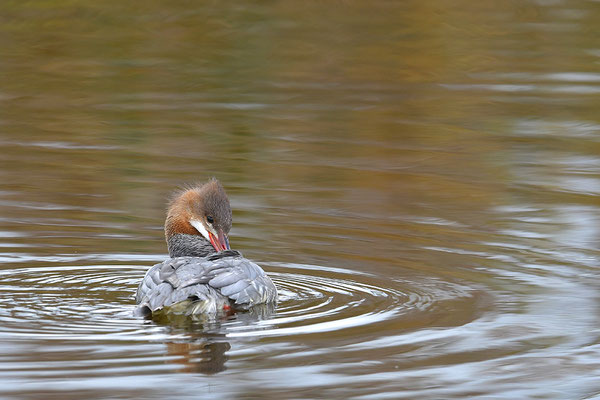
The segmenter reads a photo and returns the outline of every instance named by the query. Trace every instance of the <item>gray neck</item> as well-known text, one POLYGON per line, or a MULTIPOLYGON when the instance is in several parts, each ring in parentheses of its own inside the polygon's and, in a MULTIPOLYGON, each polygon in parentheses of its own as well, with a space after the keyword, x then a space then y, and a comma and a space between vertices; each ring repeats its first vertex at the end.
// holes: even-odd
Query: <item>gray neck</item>
POLYGON ((216 251, 209 241, 200 235, 176 234, 167 239, 167 243, 170 257, 180 257, 184 256, 205 257, 214 253, 216 253, 216 251))

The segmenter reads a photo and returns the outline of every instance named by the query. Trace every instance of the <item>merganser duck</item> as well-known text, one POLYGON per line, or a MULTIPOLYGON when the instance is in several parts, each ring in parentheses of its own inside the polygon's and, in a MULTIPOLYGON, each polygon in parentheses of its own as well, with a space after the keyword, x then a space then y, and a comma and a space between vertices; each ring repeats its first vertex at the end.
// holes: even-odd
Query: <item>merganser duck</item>
POLYGON ((213 178, 203 185, 187 189, 176 194, 169 205, 165 224, 165 235, 170 258, 150 268, 140 284, 136 293, 137 314, 149 316, 158 311, 172 312, 176 314, 195 315, 204 314, 215 315, 237 309, 245 309, 258 304, 274 304, 277 299, 277 289, 271 280, 258 265, 243 257, 240 252, 230 249, 228 236, 232 223, 232 214, 230 204, 225 191, 219 181, 213 178))

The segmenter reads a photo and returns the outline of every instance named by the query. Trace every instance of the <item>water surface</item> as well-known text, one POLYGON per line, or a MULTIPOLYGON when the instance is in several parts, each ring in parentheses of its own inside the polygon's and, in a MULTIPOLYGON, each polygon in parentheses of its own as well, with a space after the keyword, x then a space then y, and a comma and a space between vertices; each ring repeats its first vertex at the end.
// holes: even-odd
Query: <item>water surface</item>
POLYGON ((306 4, 292 1, 237 3, 146 2, 143 7, 122 2, 42 1, 3 3, 0 10, 0 392, 3 398, 351 398, 355 399, 524 398, 585 399, 600 396, 599 260, 600 256, 600 57, 597 1, 465 1, 343 2, 306 4), (183 321, 161 324, 133 317, 133 293, 148 267, 167 257, 162 228, 166 199, 175 188, 216 175, 226 187, 235 213, 231 245, 263 266, 281 291, 277 310, 259 310, 208 323, 183 321))

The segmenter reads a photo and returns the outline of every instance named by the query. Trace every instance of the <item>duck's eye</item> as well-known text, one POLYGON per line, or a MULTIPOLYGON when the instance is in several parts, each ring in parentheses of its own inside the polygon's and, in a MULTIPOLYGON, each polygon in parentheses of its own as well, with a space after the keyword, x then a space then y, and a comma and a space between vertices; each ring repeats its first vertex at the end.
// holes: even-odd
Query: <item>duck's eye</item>
POLYGON ((212 225, 214 222, 214 218, 211 216, 206 216, 206 219, 208 223, 212 225))

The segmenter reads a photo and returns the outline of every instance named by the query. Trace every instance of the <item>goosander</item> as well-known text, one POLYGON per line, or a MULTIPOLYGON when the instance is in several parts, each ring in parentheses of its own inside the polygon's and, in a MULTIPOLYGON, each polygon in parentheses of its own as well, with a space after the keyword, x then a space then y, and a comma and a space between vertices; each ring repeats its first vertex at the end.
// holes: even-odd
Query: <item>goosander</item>
POLYGON ((154 312, 163 312, 190 315, 225 313, 235 309, 245 309, 258 304, 274 304, 277 299, 277 289, 271 280, 257 264, 243 257, 241 253, 230 248, 228 236, 232 223, 232 214, 230 204, 225 191, 219 181, 213 178, 202 185, 184 190, 175 195, 169 205, 165 225, 165 235, 170 258, 150 268, 139 285, 136 295, 137 315, 151 316, 154 312))

